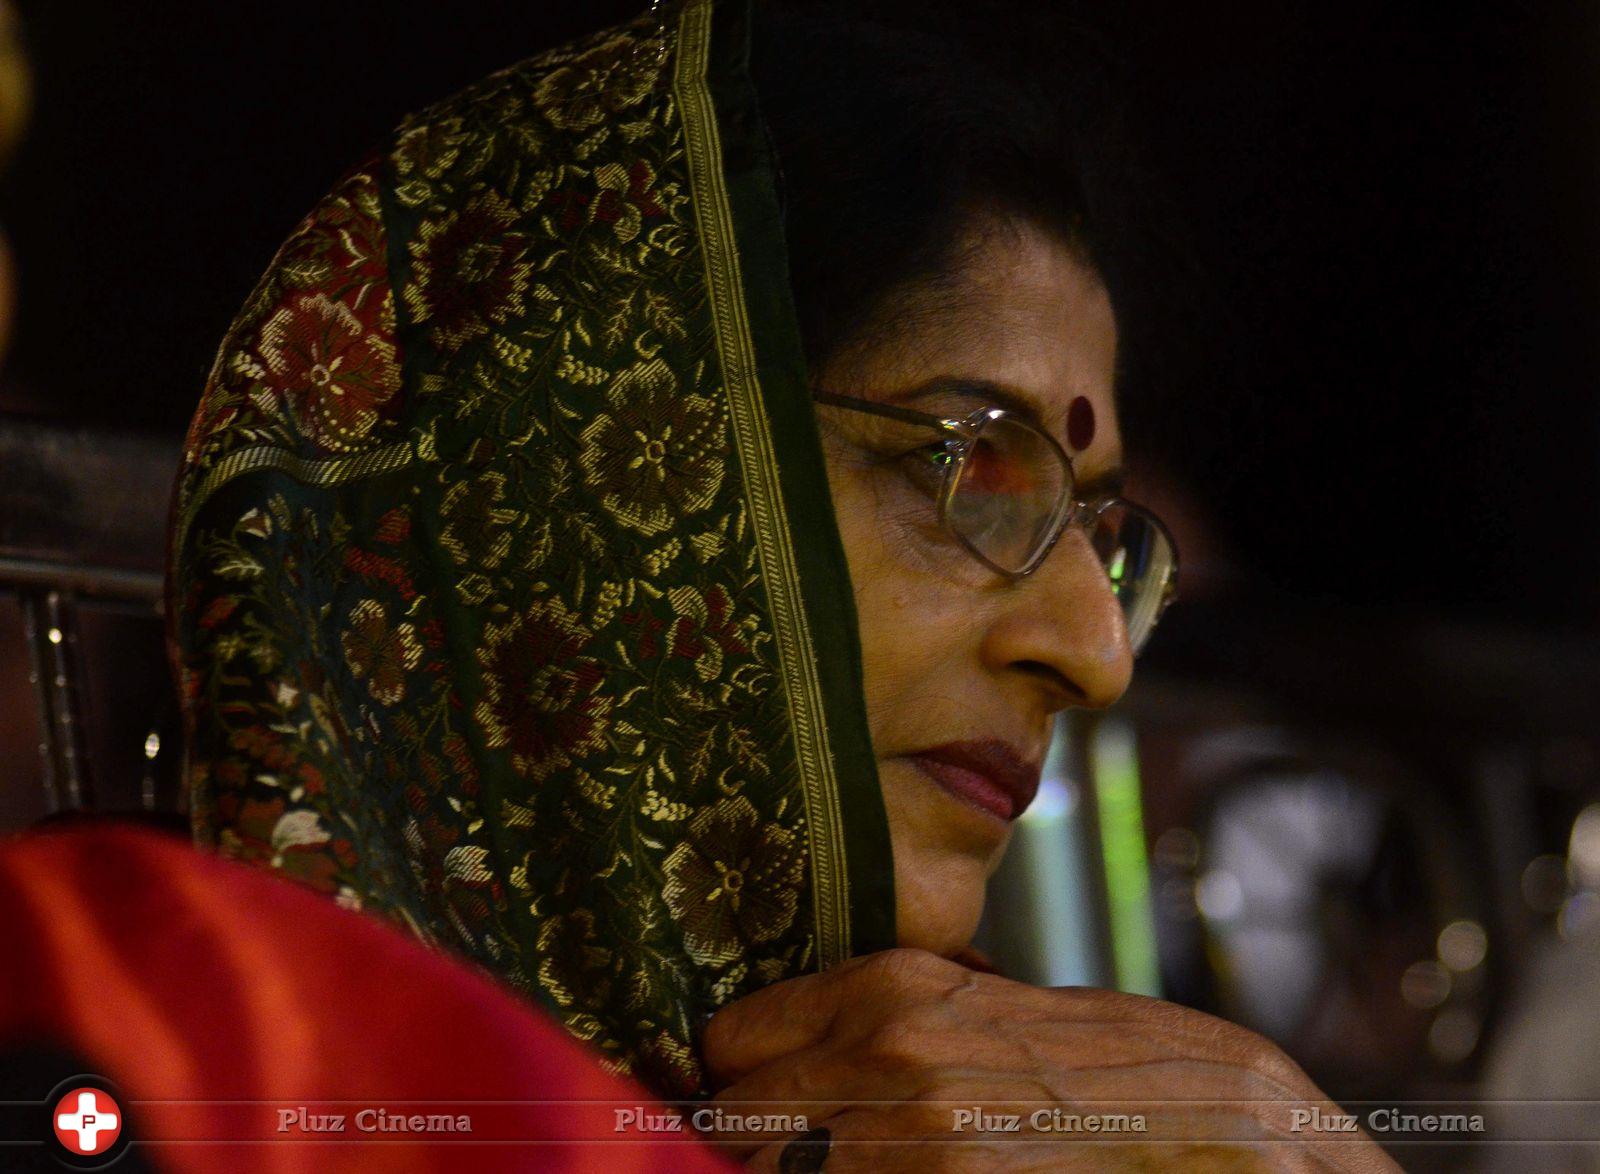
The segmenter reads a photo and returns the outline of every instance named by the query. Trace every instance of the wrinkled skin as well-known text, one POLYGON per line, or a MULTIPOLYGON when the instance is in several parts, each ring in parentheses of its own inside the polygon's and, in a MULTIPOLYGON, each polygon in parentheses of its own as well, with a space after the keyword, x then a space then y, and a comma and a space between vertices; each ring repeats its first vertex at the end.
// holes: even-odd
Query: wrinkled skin
MULTIPOLYGON (((1037 573, 1014 583, 982 566, 939 529, 933 504, 893 457, 930 439, 926 433, 819 405, 831 487, 860 618, 866 707, 891 828, 900 948, 776 985, 727 1007, 709 1023, 702 1048, 725 1111, 798 1113, 833 1132, 826 1170, 1391 1170, 1393 1165, 1366 1137, 1290 1131, 1292 1108, 1339 1112, 1275 1045, 1239 1027, 1159 1000, 1088 989, 1040 989, 951 962, 968 944, 981 914, 985 886, 1008 842, 1010 823, 937 785, 910 756, 953 741, 999 737, 1030 762, 1042 761, 1054 714, 1069 706, 1104 708, 1126 691, 1133 664, 1118 606, 1082 531, 1070 530, 1037 573), (1148 1131, 1117 1143, 1060 1137, 1026 1128, 1034 1109, 1144 1113, 1148 1131), (1019 1133, 955 1132, 953 1111, 977 1107, 1022 1118, 1019 1133)), ((829 364, 816 382, 829 391, 962 416, 981 404, 947 394, 908 394, 948 376, 998 384, 1028 405, 1065 445, 1071 402, 1086 397, 1096 421, 1092 443, 1073 457, 1080 488, 1114 482, 1122 457, 1114 407, 1117 326, 1105 288, 1076 252, 1027 224, 996 220, 975 228, 958 279, 927 298, 910 290, 861 345, 829 364)), ((784 1139, 748 1134, 720 1139, 753 1170, 779 1170, 784 1139)))
MULTIPOLYGON (((774 985, 733 1005, 711 1020, 702 1046, 725 1113, 790 1113, 833 1132, 827 1171, 1166 1171, 1391 1171, 1397 1168, 1363 1134, 1295 1132, 1292 1111, 1318 1109, 1324 1122, 1340 1114, 1289 1058, 1256 1034, 1207 1015, 1149 998, 1086 988, 1041 989, 969 969, 925 951, 896 949, 852 960, 826 973, 774 985), (1055 1108, 1065 1113, 1144 1115, 1145 1132, 1067 1136, 1030 1128, 1032 1113, 1055 1108), (958 1132, 956 1111, 975 1108, 1020 1118, 1020 1132, 977 1133, 973 1124, 958 1132)), ((784 1141, 750 1133, 721 1139, 751 1170, 778 1171, 784 1141)))

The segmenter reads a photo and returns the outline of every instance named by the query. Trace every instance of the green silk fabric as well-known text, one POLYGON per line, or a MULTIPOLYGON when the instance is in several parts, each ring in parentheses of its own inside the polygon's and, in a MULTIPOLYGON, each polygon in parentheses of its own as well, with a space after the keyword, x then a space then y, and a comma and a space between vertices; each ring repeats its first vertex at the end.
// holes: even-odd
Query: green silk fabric
POLYGON ((171 569, 171 624, 188 728, 188 773, 196 836, 230 856, 268 865, 462 954, 547 1006, 570 1030, 668 1096, 705 1092, 694 1041, 704 1013, 753 989, 895 943, 888 831, 864 717, 856 621, 792 311, 770 150, 747 71, 749 14, 740 5, 692 1, 513 67, 405 122, 382 152, 347 175, 286 243, 226 339, 189 437, 176 507, 171 569))

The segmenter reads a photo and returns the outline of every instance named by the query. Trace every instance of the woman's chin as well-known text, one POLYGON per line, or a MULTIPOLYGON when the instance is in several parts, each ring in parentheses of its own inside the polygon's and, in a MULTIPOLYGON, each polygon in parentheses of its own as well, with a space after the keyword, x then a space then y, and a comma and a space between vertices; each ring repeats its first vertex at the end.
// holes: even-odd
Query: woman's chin
POLYGON ((899 758, 880 763, 880 773, 896 856, 909 844, 919 859, 943 872, 964 872, 970 864, 983 879, 995 869, 1010 839, 1011 822, 942 786, 909 759, 899 758))
POLYGON ((982 915, 988 878, 997 866, 1009 839, 1009 825, 947 793, 901 759, 880 764, 894 859, 898 945, 950 956, 969 946, 982 915))
POLYGON ((897 944, 904 948, 920 949, 944 956, 953 956, 969 946, 982 915, 989 867, 986 861, 969 855, 946 853, 912 853, 909 860, 896 850, 896 890, 897 944))

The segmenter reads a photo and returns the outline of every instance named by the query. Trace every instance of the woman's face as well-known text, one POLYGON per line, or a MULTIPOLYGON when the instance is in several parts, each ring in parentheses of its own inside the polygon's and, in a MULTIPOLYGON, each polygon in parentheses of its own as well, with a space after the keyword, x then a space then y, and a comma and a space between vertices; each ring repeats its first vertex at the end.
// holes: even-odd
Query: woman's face
MULTIPOLYGON (((938 439, 933 431, 819 404, 830 483, 859 613, 869 725, 889 819, 894 858, 899 943, 948 955, 968 944, 979 920, 987 879, 1001 859, 1013 820, 1037 783, 1055 713, 1068 706, 1107 707, 1124 692, 1133 667, 1119 606, 1081 528, 1070 528, 1037 572, 1011 581, 981 565, 939 526, 926 468, 904 454, 938 439)), ((1117 331, 1109 298, 1097 275, 1055 237, 1025 224, 995 221, 976 234, 955 284, 908 302, 874 341, 829 364, 817 382, 826 390, 953 417, 1018 400, 1072 454, 1081 498, 1115 481, 1122 454, 1112 400, 1117 331), (988 400, 928 387, 954 380, 1001 389, 988 400)))

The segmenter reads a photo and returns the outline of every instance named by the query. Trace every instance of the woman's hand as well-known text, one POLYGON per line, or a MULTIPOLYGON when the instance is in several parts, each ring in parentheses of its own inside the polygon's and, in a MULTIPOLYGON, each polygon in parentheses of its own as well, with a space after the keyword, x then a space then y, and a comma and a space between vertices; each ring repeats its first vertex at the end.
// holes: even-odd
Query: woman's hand
MULTIPOLYGON (((1039 988, 972 971, 928 952, 899 949, 855 959, 824 973, 778 983, 722 1010, 709 1022, 702 1047, 723 1114, 793 1114, 832 1131, 827 1171, 937 1170, 1395 1170, 1393 1163, 1363 1134, 1335 1130, 1344 1116, 1277 1047, 1255 1034, 1219 1019, 1157 1000, 1090 988, 1039 988), (1106 1115, 1143 1116, 1144 1131, 1116 1117, 1119 1133, 1104 1129, 1106 1115), (1093 1114, 1101 1128, 1082 1124, 1093 1114)), ((718 1138, 755 1170, 778 1170, 786 1138, 727 1131, 718 1138)))

